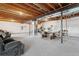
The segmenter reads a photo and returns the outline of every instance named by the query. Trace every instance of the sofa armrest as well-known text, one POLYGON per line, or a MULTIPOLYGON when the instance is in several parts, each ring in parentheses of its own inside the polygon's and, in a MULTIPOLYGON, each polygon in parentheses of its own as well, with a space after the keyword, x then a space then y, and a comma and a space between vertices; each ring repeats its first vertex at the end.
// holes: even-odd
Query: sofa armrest
POLYGON ((20 55, 24 53, 24 45, 19 41, 13 41, 15 42, 11 42, 5 45, 5 51, 1 54, 6 56, 7 54, 9 56, 13 56, 20 55))

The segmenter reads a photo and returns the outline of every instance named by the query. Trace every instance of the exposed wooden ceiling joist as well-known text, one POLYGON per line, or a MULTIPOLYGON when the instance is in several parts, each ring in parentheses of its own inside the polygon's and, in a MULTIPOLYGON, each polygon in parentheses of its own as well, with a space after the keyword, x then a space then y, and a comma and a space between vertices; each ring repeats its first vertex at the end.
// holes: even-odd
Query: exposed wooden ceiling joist
POLYGON ((54 13, 63 11, 69 9, 76 7, 78 7, 79 5, 79 4, 69 4, 65 6, 62 7, 64 8, 59 8, 53 11, 47 12, 46 14, 36 17, 39 18, 43 17, 49 15, 50 15, 54 13))
MULTIPOLYGON (((17 4, 12 4, 12 6, 19 8, 26 11, 26 13, 28 13, 36 16, 37 15, 41 14, 42 13, 38 12, 27 6, 26 6, 23 4, 15 3, 17 4)), ((9 5, 11 5, 10 3, 9 5)))
POLYGON ((40 8, 38 9, 43 9, 45 11, 49 11, 49 9, 47 9, 44 5, 44 4, 32 3, 38 7, 40 8))
POLYGON ((22 22, 27 21, 27 20, 34 20, 38 18, 42 17, 47 15, 49 15, 56 12, 70 8, 73 6, 69 5, 69 4, 64 4, 65 3, 61 4, 61 3, 58 4, 58 3, 55 4, 55 3, 31 3, 31 4, 30 3, 4 3, 2 4, 2 3, 0 3, 0 17, 4 17, 4 18, 12 18, 12 19, 15 19, 19 21, 20 20, 21 21, 22 20, 22 22), (67 6, 67 8, 64 7, 67 6), (68 5, 68 6, 67 6, 68 5))
POLYGON ((36 7, 37 6, 32 3, 28 4, 30 3, 25 3, 25 5, 27 5, 33 9, 40 12, 40 13, 44 13, 45 12, 40 9, 36 7))
POLYGON ((46 4, 55 10, 56 9, 54 5, 53 6, 49 3, 46 4))
POLYGON ((28 12, 24 10, 13 6, 14 5, 4 4, 0 4, 0 11, 1 9, 1 8, 5 10, 8 9, 9 12, 11 10, 15 12, 16 15, 16 12, 20 12, 19 11, 24 13, 25 15, 29 14, 27 15, 33 16, 33 14, 28 12))
POLYGON ((62 7, 62 6, 59 2, 58 4, 60 7, 61 9, 62 7))

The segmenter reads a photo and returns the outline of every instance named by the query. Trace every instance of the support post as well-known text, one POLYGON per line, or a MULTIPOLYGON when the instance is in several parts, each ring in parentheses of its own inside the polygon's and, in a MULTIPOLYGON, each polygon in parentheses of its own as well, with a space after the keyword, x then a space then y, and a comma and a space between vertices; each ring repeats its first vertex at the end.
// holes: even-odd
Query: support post
POLYGON ((68 38, 68 22, 66 17, 66 28, 67 32, 66 33, 68 38))
POLYGON ((69 39, 68 32, 68 21, 66 16, 66 31, 67 29, 66 35, 67 39, 69 39))
POLYGON ((34 24, 33 23, 34 27, 33 25, 34 29, 34 35, 37 35, 37 21, 35 20, 33 20, 34 24))
POLYGON ((38 29, 37 28, 37 24, 38 22, 36 20, 35 25, 35 33, 37 36, 38 29))
POLYGON ((63 11, 61 11, 61 43, 63 43, 63 11))
POLYGON ((30 35, 30 22, 29 24, 29 37, 30 35))

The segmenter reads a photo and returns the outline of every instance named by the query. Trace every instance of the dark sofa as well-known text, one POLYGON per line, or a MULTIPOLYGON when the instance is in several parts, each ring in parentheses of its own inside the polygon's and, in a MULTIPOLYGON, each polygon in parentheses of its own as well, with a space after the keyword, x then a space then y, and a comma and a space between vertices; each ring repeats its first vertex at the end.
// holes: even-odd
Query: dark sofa
POLYGON ((0 55, 3 56, 18 56, 23 54, 24 52, 24 44, 23 44, 19 41, 11 40, 13 41, 9 40, 11 41, 7 40, 3 41, 0 37, 0 55))
POLYGON ((14 40, 14 39, 9 36, 5 38, 5 39, 1 37, 0 38, 0 56, 19 56, 23 54, 24 52, 24 44, 19 41, 14 40))

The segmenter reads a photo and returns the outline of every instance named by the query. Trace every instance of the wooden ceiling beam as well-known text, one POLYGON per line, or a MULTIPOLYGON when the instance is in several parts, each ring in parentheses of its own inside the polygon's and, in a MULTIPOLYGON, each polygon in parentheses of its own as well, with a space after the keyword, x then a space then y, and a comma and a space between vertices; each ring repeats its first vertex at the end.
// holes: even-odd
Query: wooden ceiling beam
POLYGON ((36 15, 40 15, 41 13, 37 11, 32 8, 31 8, 24 4, 16 3, 17 4, 13 4, 20 8, 25 10, 30 13, 32 13, 36 15))
POLYGON ((69 9, 76 7, 78 7, 79 5, 78 3, 73 3, 75 4, 69 4, 65 6, 62 7, 64 8, 59 8, 53 11, 48 12, 45 14, 37 17, 36 19, 41 18, 45 16, 53 14, 59 12, 69 9))
POLYGON ((58 3, 58 6, 59 4, 60 8, 62 8, 64 7, 60 4, 62 3, 58 3))
POLYGON ((47 11, 37 6, 36 4, 32 3, 32 4, 42 12, 43 12, 44 15, 46 12, 47 11))
POLYGON ((20 18, 18 19, 23 18, 30 19, 29 18, 30 17, 31 19, 31 16, 30 16, 18 15, 7 9, 4 9, 0 10, 0 15, 5 15, 9 17, 20 18), (27 18, 26 18, 26 17, 27 17, 27 18))
POLYGON ((22 23, 26 21, 29 21, 29 19, 23 18, 18 18, 11 16, 8 15, 8 16, 5 14, 0 14, 0 19, 3 19, 1 20, 0 21, 5 21, 3 20, 8 21, 12 20, 10 19, 16 20, 16 22, 22 23), (6 19, 8 20, 5 20, 6 19))
MULTIPOLYGON (((67 19, 68 18, 79 16, 79 13, 75 13, 77 14, 73 14, 65 15, 64 14, 63 19, 67 19)), ((49 18, 49 20, 56 19, 57 20, 61 20, 58 18, 61 18, 61 16, 56 16, 58 17, 53 17, 49 18)))
MULTIPOLYGON (((39 15, 31 14, 31 16, 25 14, 28 14, 24 12, 26 12, 26 11, 12 5, 4 4, 0 4, 0 17, 2 14, 2 16, 7 18, 7 17, 16 19, 27 20, 32 19, 38 16, 39 15), (20 11, 24 13, 24 15, 19 15, 14 11, 20 11)), ((30 14, 29 11, 28 13, 30 14)))
POLYGON ((25 5, 27 5, 32 8, 38 11, 43 14, 45 14, 43 13, 45 12, 40 9, 36 7, 37 6, 32 3, 25 3, 25 5))
POLYGON ((48 11, 50 10, 46 8, 43 4, 37 3, 32 3, 38 7, 40 8, 38 9, 43 9, 44 11, 48 11))
POLYGON ((21 9, 27 11, 25 12, 36 16, 37 15, 41 14, 40 13, 34 10, 30 9, 31 8, 24 5, 25 4, 16 3, 11 5, 13 5, 13 6, 21 9))
POLYGON ((56 10, 55 6, 53 6, 49 3, 46 4, 49 6, 55 10, 56 10))
MULTIPOLYGON (((20 12, 24 13, 24 15, 28 16, 26 15, 31 16, 35 15, 33 14, 28 12, 20 8, 16 7, 12 5, 6 4, 0 4, 0 9, 3 8, 4 10, 8 9, 8 11, 13 11, 16 15, 16 12, 20 12)), ((19 15, 19 14, 18 13, 18 15, 19 15)))

